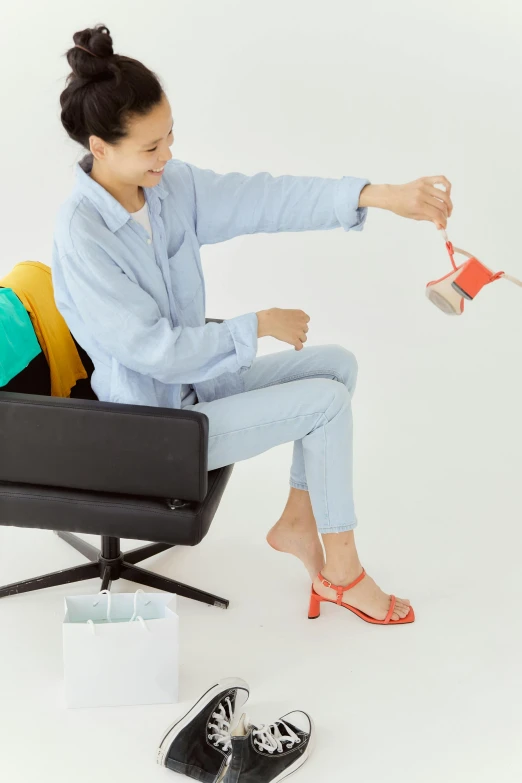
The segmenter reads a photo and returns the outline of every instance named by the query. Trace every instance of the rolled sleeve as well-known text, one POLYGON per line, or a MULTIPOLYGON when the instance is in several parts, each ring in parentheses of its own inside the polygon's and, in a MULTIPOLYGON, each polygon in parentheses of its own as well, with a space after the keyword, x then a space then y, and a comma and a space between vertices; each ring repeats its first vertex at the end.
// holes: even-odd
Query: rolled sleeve
POLYGON ((362 231, 366 222, 368 211, 368 207, 359 207, 359 203, 361 191, 366 185, 371 184, 369 180, 355 177, 345 176, 338 181, 335 196, 335 213, 341 226, 345 231, 354 230, 362 231))
POLYGON ((257 354, 258 342, 258 318, 256 313, 250 313, 223 321, 228 327, 233 340, 239 369, 246 369, 250 367, 257 354))

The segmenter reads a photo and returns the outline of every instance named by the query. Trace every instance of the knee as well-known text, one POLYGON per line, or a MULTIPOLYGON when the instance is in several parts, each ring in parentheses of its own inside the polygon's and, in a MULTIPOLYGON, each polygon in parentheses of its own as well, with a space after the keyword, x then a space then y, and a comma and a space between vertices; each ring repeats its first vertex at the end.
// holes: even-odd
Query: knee
POLYGON ((346 387, 352 396, 356 386, 358 373, 358 364, 355 355, 341 345, 332 344, 324 347, 329 359, 332 369, 336 375, 336 379, 346 387))
POLYGON ((330 421, 345 408, 351 404, 351 396, 349 391, 345 385, 336 380, 324 379, 317 379, 315 382, 320 390, 321 398, 321 403, 320 407, 325 415, 326 419, 330 421))

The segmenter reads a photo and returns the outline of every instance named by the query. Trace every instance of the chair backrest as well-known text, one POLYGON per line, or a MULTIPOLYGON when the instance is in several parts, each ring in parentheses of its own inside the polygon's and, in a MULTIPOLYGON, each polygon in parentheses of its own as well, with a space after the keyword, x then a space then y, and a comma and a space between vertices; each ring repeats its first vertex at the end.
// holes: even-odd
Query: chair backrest
MULTIPOLYGON (((43 351, 32 360, 28 366, 14 377, 4 386, 0 387, 0 391, 50 396, 51 392, 50 370, 43 351)), ((79 379, 71 391, 71 398, 97 400, 97 397, 92 389, 90 381, 94 368, 92 361, 88 355, 73 337, 81 361, 88 375, 87 379, 79 379)))

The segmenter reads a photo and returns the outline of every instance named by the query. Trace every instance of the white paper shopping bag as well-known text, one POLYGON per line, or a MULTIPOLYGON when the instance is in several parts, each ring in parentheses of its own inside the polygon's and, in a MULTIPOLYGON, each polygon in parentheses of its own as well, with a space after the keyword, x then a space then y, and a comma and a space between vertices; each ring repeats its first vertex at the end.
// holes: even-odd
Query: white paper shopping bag
POLYGON ((176 597, 166 593, 144 593, 141 589, 133 593, 113 593, 104 590, 101 594, 66 597, 63 636, 65 695, 67 707, 115 706, 160 703, 175 703, 178 699, 179 662, 178 617, 174 610, 176 597))

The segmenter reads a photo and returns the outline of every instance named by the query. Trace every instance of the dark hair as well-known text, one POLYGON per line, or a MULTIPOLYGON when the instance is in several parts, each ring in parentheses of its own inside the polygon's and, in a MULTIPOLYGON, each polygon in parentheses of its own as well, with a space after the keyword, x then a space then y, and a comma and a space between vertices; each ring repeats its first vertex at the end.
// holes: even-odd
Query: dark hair
POLYGON ((75 46, 64 53, 73 72, 67 77, 66 87, 60 96, 62 125, 72 139, 89 150, 89 137, 94 134, 108 143, 116 144, 128 134, 128 120, 134 115, 144 116, 163 99, 164 92, 158 76, 137 60, 113 53, 113 44, 109 29, 102 24, 74 33, 73 41, 93 53, 91 54, 75 46))

